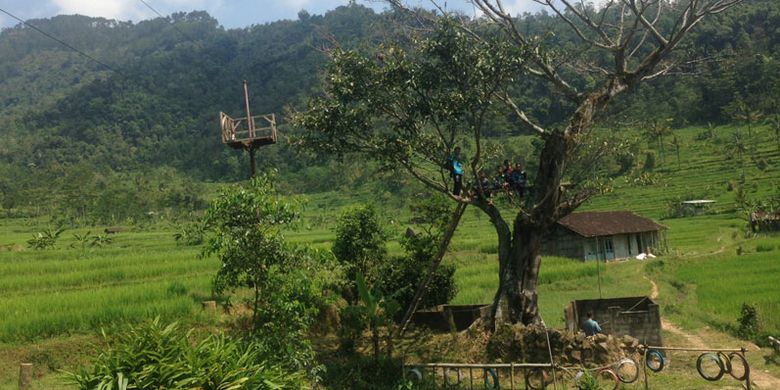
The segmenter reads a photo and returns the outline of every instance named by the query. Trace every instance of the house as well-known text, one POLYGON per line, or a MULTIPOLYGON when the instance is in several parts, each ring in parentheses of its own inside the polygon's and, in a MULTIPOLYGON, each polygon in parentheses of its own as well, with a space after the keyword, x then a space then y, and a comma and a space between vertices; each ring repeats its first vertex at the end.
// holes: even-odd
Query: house
POLYGON ((609 211, 607 212, 582 212, 570 214, 559 221, 546 238, 542 250, 542 254, 588 260, 608 260, 634 257, 642 253, 650 253, 661 247, 663 242, 662 232, 667 227, 628 211, 609 211))

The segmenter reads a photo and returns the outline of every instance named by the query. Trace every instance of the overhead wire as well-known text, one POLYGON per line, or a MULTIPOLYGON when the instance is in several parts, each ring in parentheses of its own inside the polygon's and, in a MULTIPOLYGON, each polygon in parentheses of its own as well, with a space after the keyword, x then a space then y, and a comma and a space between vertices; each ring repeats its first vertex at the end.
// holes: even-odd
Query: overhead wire
POLYGON ((82 56, 108 69, 109 70, 119 74, 125 76, 122 72, 107 64, 95 58, 62 40, 50 34, 20 18, 8 11, 4 9, 0 8, 0 12, 2 12, 26 26, 57 42, 70 49, 76 52, 82 56))
MULTIPOLYGON (((190 36, 178 27, 175 23, 171 23, 171 26, 178 32, 187 39, 196 44, 199 45, 199 43, 197 42, 190 36)), ((138 0, 142 3, 148 8, 160 17, 164 19, 167 17, 163 15, 159 12, 146 1, 144 0, 138 0)))

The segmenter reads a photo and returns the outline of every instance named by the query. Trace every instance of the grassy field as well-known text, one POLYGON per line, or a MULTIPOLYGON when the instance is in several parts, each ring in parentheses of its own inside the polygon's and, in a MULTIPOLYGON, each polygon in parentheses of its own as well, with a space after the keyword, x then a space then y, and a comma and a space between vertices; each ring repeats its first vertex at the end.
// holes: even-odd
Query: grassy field
MULTIPOLYGON (((735 186, 744 167, 747 198, 757 199, 778 193, 780 154, 767 129, 756 129, 755 151, 744 156, 744 165, 727 151, 733 128, 717 128, 714 141, 695 141, 702 129, 691 128, 675 132, 683 149, 679 165, 671 145, 654 170, 655 185, 637 185, 630 179, 616 178, 613 193, 598 197, 582 208, 591 210, 626 209, 657 219, 665 216, 667 203, 674 198, 709 198, 717 201, 708 215, 660 220, 667 228, 669 253, 651 262, 627 261, 604 264, 578 262, 559 258, 544 258, 540 278, 540 310, 549 326, 561 326, 563 305, 574 299, 650 294, 649 277, 660 282, 662 314, 691 329, 708 326, 723 330, 735 324, 743 302, 757 306, 763 331, 780 335, 780 317, 774 315, 780 308, 780 283, 775 282, 780 266, 775 259, 780 249, 780 236, 747 236, 744 217, 735 211, 735 186)), ((211 296, 210 281, 219 264, 213 259, 198 259, 198 248, 177 246, 173 238, 175 227, 163 225, 118 233, 110 246, 86 250, 70 248, 74 233, 83 234, 87 229, 67 230, 54 249, 37 251, 26 249, 26 239, 47 226, 43 220, 0 219, 0 336, 0 389, 14 389, 18 361, 31 360, 50 369, 67 368, 84 360, 86 342, 95 342, 98 329, 157 316, 192 323, 208 322, 200 308, 200 302, 211 296)), ((445 261, 455 264, 458 293, 453 303, 490 303, 497 285, 496 235, 486 217, 468 209, 445 261)), ((333 237, 332 228, 342 208, 361 201, 372 200, 387 205, 367 192, 343 195, 335 192, 309 196, 301 228, 289 234, 290 240, 328 248, 333 237)), ((386 208, 390 228, 401 235, 410 214, 394 205, 392 210, 386 208)), ((38 388, 58 389, 56 376, 45 371, 38 388)), ((399 252, 398 242, 390 243, 390 252, 399 252)))

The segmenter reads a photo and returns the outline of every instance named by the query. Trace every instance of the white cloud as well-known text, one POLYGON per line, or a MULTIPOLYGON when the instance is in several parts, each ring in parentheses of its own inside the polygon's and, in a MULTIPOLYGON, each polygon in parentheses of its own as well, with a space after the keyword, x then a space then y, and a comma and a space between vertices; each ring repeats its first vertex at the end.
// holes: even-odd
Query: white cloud
MULTIPOLYGON (((58 9, 58 14, 78 14, 95 17, 101 17, 120 20, 136 20, 154 18, 159 16, 138 0, 50 0, 58 9)), ((147 3, 163 16, 169 15, 174 12, 198 10, 205 10, 212 13, 224 6, 224 0, 147 0, 147 3)), ((293 0, 299 2, 303 0, 293 0)))
POLYGON ((132 0, 51 0, 58 9, 58 14, 78 14, 95 17, 103 17, 111 19, 126 20, 131 19, 136 20, 140 18, 148 17, 152 12, 145 8, 147 12, 145 12, 139 6, 143 6, 139 1, 132 0))
POLYGON ((521 14, 525 12, 535 12, 542 8, 541 5, 531 0, 508 0, 503 3, 506 10, 512 15, 521 14))

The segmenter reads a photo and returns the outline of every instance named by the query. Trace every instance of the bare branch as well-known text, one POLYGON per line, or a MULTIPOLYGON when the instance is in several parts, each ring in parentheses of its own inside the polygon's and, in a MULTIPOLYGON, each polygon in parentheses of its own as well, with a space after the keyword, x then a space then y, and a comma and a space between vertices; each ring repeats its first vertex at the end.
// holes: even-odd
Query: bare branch
MULTIPOLYGON (((568 24, 579 38, 584 41, 594 46, 604 49, 610 49, 613 47, 611 45, 602 43, 590 38, 586 37, 584 33, 577 27, 575 23, 571 20, 560 10, 554 5, 553 0, 545 0, 545 4, 550 8, 559 16, 564 22, 568 24)), ((567 7, 571 7, 565 0, 561 0, 567 7)), ((575 14, 579 14, 576 11, 575 14)))
POLYGON ((498 97, 514 111, 515 115, 538 135, 544 135, 548 132, 546 130, 529 119, 525 113, 515 103, 508 94, 504 93, 498 97))
MULTIPOLYGON (((584 5, 582 6, 582 10, 579 10, 575 7, 567 0, 560 0, 567 8, 567 9, 573 13, 603 39, 607 48, 615 46, 613 41, 611 40, 604 30, 597 25, 588 17, 586 13, 586 9, 584 5)), ((552 4, 552 0, 545 0, 551 8, 555 9, 554 5, 552 4)), ((557 10, 556 13, 560 14, 557 10)))

